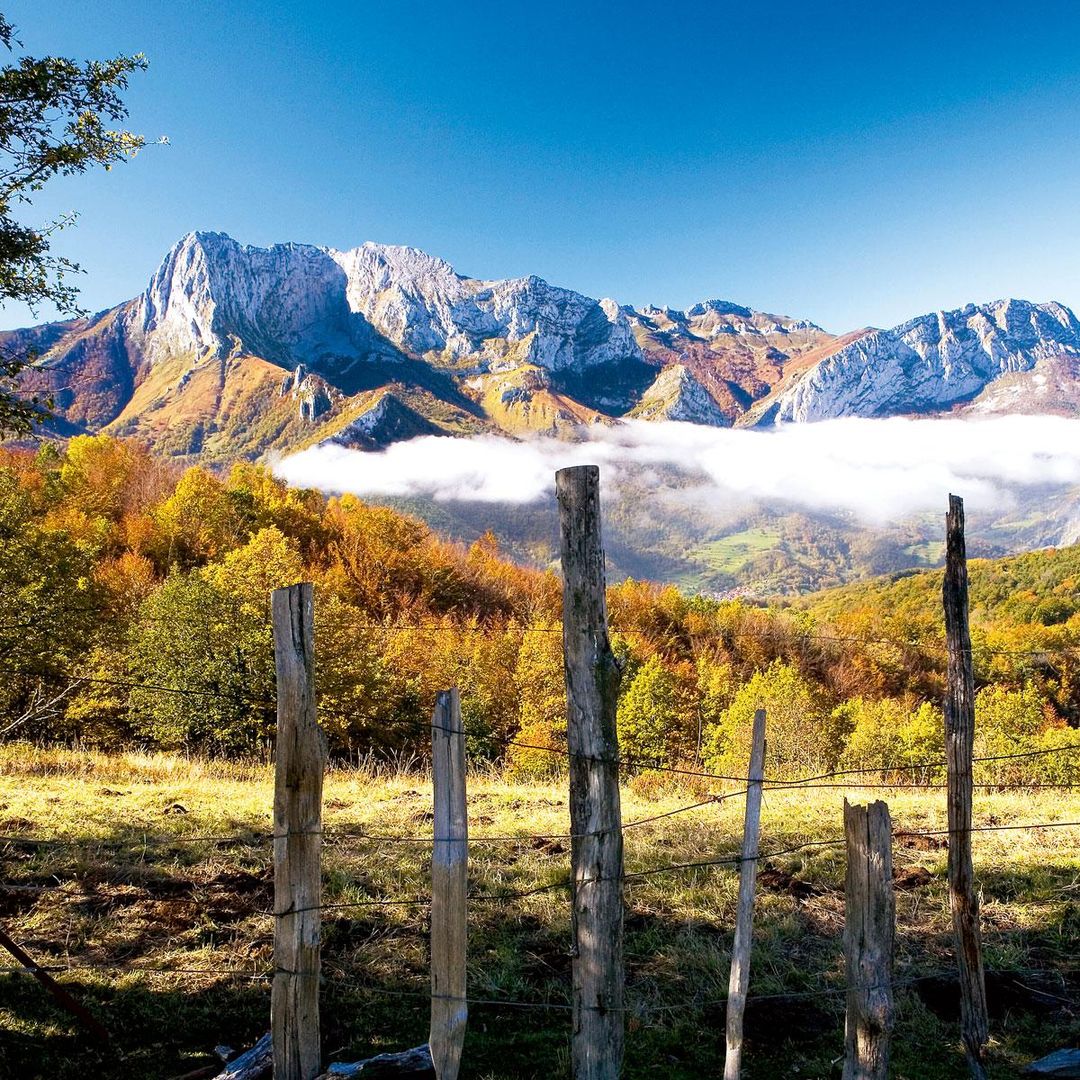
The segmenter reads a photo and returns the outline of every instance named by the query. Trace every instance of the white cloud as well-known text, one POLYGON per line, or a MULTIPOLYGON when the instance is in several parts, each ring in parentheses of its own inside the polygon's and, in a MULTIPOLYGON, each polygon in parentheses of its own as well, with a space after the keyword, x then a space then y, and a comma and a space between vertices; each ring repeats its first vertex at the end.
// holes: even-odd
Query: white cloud
POLYGON ((999 513, 1011 506, 1015 489, 1080 484, 1080 420, 1051 416, 1009 416, 973 419, 843 419, 764 430, 718 429, 682 423, 629 422, 584 430, 580 442, 537 436, 521 441, 490 435, 463 438, 421 437, 374 453, 327 444, 307 450, 281 461, 275 472, 294 485, 368 496, 424 496, 442 500, 530 503, 554 492, 554 471, 575 464, 599 464, 605 485, 616 485, 627 476, 639 477, 655 466, 675 467, 696 479, 695 498, 705 500, 702 509, 729 507, 736 501, 784 502, 811 509, 851 511, 868 523, 882 524, 921 511, 941 511, 947 492, 961 494, 971 509, 999 513))

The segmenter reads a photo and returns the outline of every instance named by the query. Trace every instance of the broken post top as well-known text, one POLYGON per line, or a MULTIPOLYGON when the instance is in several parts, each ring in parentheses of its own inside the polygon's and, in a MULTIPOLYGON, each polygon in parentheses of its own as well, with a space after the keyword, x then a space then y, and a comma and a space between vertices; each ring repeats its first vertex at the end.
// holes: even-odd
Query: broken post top
POLYGON ((946 541, 947 553, 963 557, 965 553, 965 542, 964 535, 965 523, 963 499, 959 496, 950 494, 948 498, 948 511, 946 517, 946 541))
POLYGON ((846 815, 849 810, 859 813, 865 812, 873 815, 889 814, 889 807, 887 802, 880 800, 875 800, 866 804, 852 803, 845 797, 843 801, 844 811, 846 815))
POLYGON ((599 465, 578 465, 563 468, 556 471, 556 479, 557 485, 563 482, 569 483, 576 482, 581 482, 584 477, 598 483, 599 475, 599 465))

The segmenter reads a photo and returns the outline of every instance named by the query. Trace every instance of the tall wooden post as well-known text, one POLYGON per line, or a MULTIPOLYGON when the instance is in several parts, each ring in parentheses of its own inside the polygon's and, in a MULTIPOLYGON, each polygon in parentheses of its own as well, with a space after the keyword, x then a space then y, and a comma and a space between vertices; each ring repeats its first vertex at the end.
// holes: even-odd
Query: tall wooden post
POLYGON ((984 1078, 983 1052, 989 1036, 988 1016, 980 932, 978 899, 974 879, 971 844, 973 787, 972 764, 975 722, 973 664, 968 615, 968 590, 963 501, 950 493, 946 529, 946 565, 943 584, 943 601, 947 643, 947 688, 944 710, 948 816, 948 880, 961 994, 961 1031, 971 1075, 978 1080, 984 1078))
POLYGON ((317 723, 314 678, 313 586, 309 582, 275 590, 271 598, 277 682, 277 728, 274 811, 274 974, 271 1005, 274 1080, 312 1080, 321 1072, 319 1013, 322 796, 324 770, 327 752, 325 737, 317 723))
POLYGON ((431 943, 431 970, 432 992, 429 1048, 437 1080, 457 1080, 467 1024, 466 974, 467 914, 467 810, 465 768, 465 746, 459 695, 457 688, 438 693, 433 719, 432 744, 434 816, 434 844, 432 866, 431 943))
POLYGON ((756 710, 754 717, 744 817, 744 830, 740 870, 738 901, 726 1011, 726 1048, 724 1080, 740 1080, 743 1025, 748 986, 751 952, 754 900, 758 864, 761 805, 765 750, 765 710, 756 710))
POLYGON ((868 806, 851 805, 844 799, 844 818, 847 858, 844 941, 847 985, 846 1042, 843 1080, 887 1080, 890 1036, 893 1024, 893 950, 895 930, 895 910, 892 867, 891 820, 887 804, 878 800, 868 806))
POLYGON ((607 624, 604 556, 601 539, 599 471, 595 465, 562 469, 555 475, 561 526, 561 552, 564 583, 563 637, 567 699, 573 898, 573 1005, 572 1074, 575 1080, 613 1080, 620 1075, 624 1037, 623 992, 623 850, 618 768, 616 710, 620 670, 610 646, 607 624))

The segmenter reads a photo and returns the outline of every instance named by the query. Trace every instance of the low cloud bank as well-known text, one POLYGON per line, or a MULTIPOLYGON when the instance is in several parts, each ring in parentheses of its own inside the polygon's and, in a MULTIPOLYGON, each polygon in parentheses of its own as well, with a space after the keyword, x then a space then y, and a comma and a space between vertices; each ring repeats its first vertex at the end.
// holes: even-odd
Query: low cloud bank
POLYGON ((325 443, 280 461, 275 473, 292 484, 337 493, 350 492, 363 496, 423 496, 437 499, 527 504, 553 494, 555 470, 569 465, 598 464, 605 485, 615 485, 658 468, 676 468, 695 483, 694 498, 718 509, 742 502, 787 503, 813 510, 850 510, 867 523, 882 524, 922 511, 940 511, 948 491, 963 495, 971 510, 1003 513, 1013 504, 1016 489, 1080 484, 1080 420, 1053 416, 1006 416, 981 419, 843 419, 764 430, 718 429, 682 423, 637 421, 589 429, 578 442, 539 436, 520 441, 489 435, 466 438, 420 437, 377 452, 363 452, 325 443))

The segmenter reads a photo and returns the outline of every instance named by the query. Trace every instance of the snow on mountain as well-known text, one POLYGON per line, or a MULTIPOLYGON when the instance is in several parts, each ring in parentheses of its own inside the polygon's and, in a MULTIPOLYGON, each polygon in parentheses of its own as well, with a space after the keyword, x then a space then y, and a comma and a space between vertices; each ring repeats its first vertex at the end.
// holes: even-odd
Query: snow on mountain
POLYGON ((807 320, 796 320, 759 311, 720 299, 710 299, 699 303, 684 311, 668 307, 648 306, 638 310, 626 309, 632 320, 658 334, 666 335, 668 345, 680 338, 702 341, 711 341, 719 336, 757 338, 775 345, 783 345, 783 339, 791 335, 812 335, 820 339, 828 339, 832 336, 815 324, 807 320))

